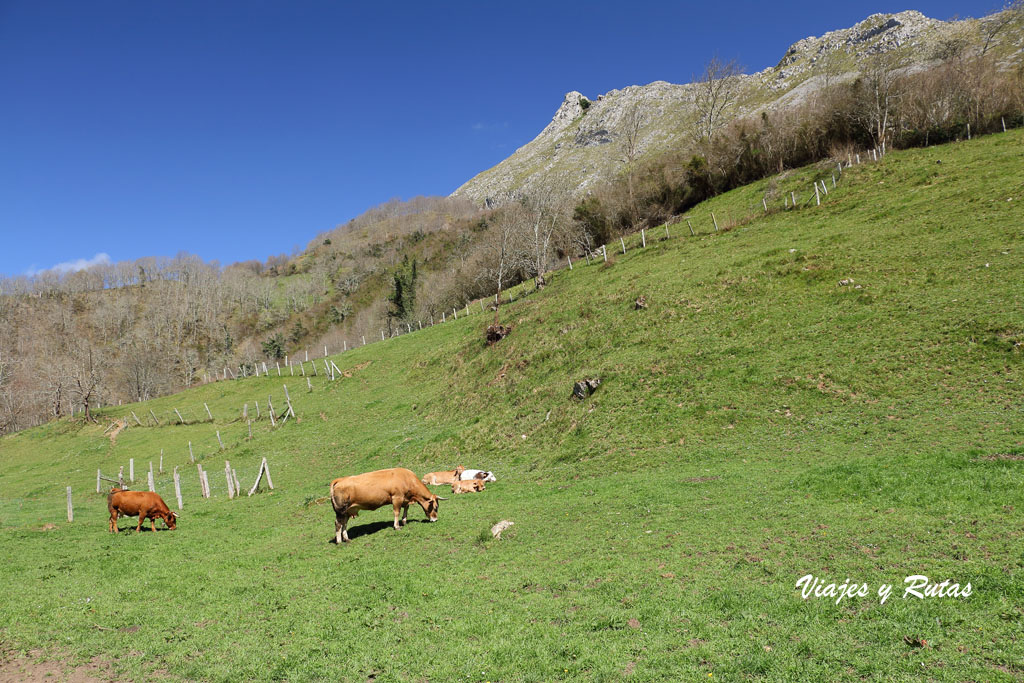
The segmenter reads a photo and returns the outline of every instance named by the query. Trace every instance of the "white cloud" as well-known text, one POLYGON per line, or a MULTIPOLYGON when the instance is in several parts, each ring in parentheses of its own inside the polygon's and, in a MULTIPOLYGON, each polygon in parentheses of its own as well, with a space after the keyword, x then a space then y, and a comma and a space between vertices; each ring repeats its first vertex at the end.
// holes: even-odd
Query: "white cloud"
POLYGON ((477 122, 471 125, 472 130, 477 132, 488 131, 495 131, 507 129, 510 124, 506 121, 501 122, 477 122))
POLYGON ((59 263, 49 268, 41 269, 30 268, 25 275, 33 276, 46 271, 54 271, 62 274, 86 269, 96 265, 106 265, 112 263, 111 257, 105 252, 96 253, 91 259, 80 258, 75 260, 59 263))

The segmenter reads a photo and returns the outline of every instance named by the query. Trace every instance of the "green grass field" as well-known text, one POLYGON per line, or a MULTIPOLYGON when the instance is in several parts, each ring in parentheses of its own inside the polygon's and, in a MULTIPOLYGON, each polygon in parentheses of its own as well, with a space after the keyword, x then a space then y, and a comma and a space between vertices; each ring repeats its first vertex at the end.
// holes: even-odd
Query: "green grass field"
POLYGON ((486 313, 331 357, 347 375, 335 380, 272 377, 215 383, 145 404, 104 410, 97 425, 65 420, 0 439, 0 646, 11 659, 28 652, 73 666, 97 656, 124 678, 452 681, 844 679, 1020 680, 1024 675, 1024 309, 1024 133, 1013 132, 961 144, 892 154, 880 163, 851 167, 821 206, 781 212, 782 193, 797 190, 806 201, 812 178, 828 178, 832 169, 805 169, 721 196, 691 213, 697 237, 683 224, 626 243, 628 253, 609 247, 610 262, 558 271, 543 292, 521 296, 500 313, 514 332, 492 349, 482 344, 486 313), (422 473, 459 464, 497 471, 485 492, 444 501, 435 525, 414 507, 407 529, 392 531, 390 508, 362 514, 350 524, 351 544, 335 547, 328 484, 333 477, 397 465, 422 473), (136 489, 163 448, 165 471, 156 488, 173 507, 172 466, 181 470, 186 508, 175 532, 108 534, 105 496, 95 493, 96 468, 113 475, 135 457, 136 489), (216 422, 128 428, 113 443, 101 434, 112 417, 149 411, 204 416, 206 402, 216 422), (867 582, 872 593, 844 600, 802 598, 795 581, 809 572, 830 582, 867 582), (903 577, 916 574, 973 585, 969 598, 903 598, 903 577), (222 468, 228 458, 248 488, 265 456, 277 490, 228 501, 222 468), (268 395, 280 412, 286 382, 299 418, 272 430, 265 414, 268 395), (572 381, 597 376, 604 384, 582 404, 569 399, 572 381), (241 405, 259 400, 264 411, 249 442, 241 405), (213 498, 202 500, 188 442, 213 484, 213 498), (75 522, 65 522, 64 489, 75 491, 75 522), (498 542, 487 531, 502 518, 516 523, 498 542), (762 194, 774 188, 773 213, 759 216, 762 194), (714 235, 709 213, 735 227, 714 235), (885 605, 874 591, 883 583, 895 585, 885 605), (650 307, 633 310, 641 294, 650 307))

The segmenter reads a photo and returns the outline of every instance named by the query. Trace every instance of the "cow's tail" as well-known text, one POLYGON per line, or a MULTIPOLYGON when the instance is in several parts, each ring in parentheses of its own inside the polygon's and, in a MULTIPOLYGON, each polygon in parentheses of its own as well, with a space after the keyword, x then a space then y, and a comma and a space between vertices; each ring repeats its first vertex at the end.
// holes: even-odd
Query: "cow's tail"
POLYGON ((345 513, 349 506, 349 500, 336 500, 334 493, 334 488, 337 481, 332 481, 329 487, 329 497, 336 514, 341 515, 345 513))

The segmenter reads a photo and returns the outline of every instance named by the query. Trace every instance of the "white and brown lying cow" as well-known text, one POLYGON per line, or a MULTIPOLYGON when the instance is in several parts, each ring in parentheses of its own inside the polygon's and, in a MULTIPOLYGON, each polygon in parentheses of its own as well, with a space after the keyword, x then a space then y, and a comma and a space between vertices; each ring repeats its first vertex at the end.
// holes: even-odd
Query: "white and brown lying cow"
POLYGON ((484 482, 480 479, 471 479, 473 480, 458 481, 452 482, 452 489, 453 493, 457 494, 473 492, 482 492, 485 488, 484 482))
POLYGON ((462 465, 458 465, 454 470, 446 471, 432 472, 425 475, 422 480, 425 485, 449 485, 460 479, 465 470, 462 465))
POLYGON ((493 472, 476 469, 466 469, 464 467, 459 476, 459 479, 465 481, 476 479, 486 482, 492 482, 496 481, 496 477, 494 476, 493 472))
POLYGON ((404 468, 392 468, 335 479, 330 486, 330 496, 336 516, 336 543, 348 542, 347 522, 361 511, 372 511, 390 503, 394 510, 394 526, 395 530, 406 524, 409 504, 416 503, 422 507, 430 522, 436 522, 440 501, 445 499, 431 493, 412 471, 404 468))
POLYGON ((151 530, 155 532, 155 519, 162 518, 170 530, 176 529, 177 514, 171 511, 160 496, 153 492, 132 491, 124 490, 114 487, 108 495, 108 510, 110 514, 109 531, 115 533, 119 531, 117 523, 119 516, 138 516, 137 531, 141 531, 141 526, 148 517, 151 523, 151 530))

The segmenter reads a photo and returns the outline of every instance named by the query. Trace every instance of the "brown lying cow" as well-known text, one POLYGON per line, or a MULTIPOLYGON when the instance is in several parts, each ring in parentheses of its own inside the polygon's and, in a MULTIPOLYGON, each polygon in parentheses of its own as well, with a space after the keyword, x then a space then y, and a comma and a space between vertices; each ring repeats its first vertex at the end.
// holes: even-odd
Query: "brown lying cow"
POLYGON ((459 479, 465 469, 462 465, 458 465, 454 470, 448 471, 431 472, 424 476, 422 480, 425 485, 448 485, 453 483, 459 479))
POLYGON ((114 487, 108 495, 108 509, 110 513, 109 531, 115 533, 119 531, 117 521, 119 516, 139 516, 137 531, 141 531, 141 526, 147 518, 151 521, 151 529, 155 532, 155 518, 163 519, 169 529, 175 530, 177 514, 171 511, 159 495, 153 492, 129 491, 114 487))
POLYGON ((485 486, 482 480, 478 479, 468 480, 456 481, 452 483, 452 491, 456 494, 472 492, 479 492, 484 490, 485 486))
POLYGON ((348 542, 347 526, 348 520, 364 510, 371 511, 390 503, 394 509, 394 526, 395 530, 406 524, 408 508, 411 503, 417 503, 422 507, 430 522, 437 522, 438 502, 445 499, 431 493, 412 471, 404 468, 392 468, 335 479, 330 486, 330 496, 336 516, 336 543, 348 542))

